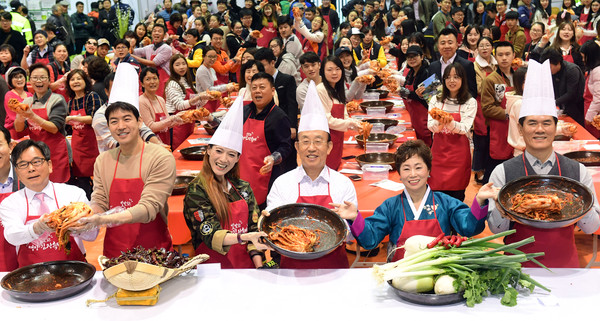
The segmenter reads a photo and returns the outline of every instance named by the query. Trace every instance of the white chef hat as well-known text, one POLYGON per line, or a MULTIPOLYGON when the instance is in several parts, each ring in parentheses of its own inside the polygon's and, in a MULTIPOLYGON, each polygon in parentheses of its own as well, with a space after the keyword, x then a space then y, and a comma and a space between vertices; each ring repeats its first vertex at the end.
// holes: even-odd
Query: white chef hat
POLYGON ((529 60, 523 94, 522 103, 519 116, 519 119, 527 116, 538 115, 547 115, 557 118, 557 112, 552 77, 549 60, 546 60, 542 65, 534 60, 529 60))
POLYGON ((321 130, 329 133, 329 126, 322 103, 318 95, 314 81, 310 81, 306 94, 305 102, 302 110, 298 128, 298 133, 305 131, 317 130, 321 130))
POLYGON ((128 103, 134 106, 139 110, 139 83, 138 74, 135 68, 129 63, 122 62, 118 64, 112 87, 111 87, 108 105, 119 101, 128 103))
POLYGON ((235 150, 241 154, 242 153, 243 125, 243 96, 239 95, 236 99, 210 140, 208 144, 217 145, 235 150))

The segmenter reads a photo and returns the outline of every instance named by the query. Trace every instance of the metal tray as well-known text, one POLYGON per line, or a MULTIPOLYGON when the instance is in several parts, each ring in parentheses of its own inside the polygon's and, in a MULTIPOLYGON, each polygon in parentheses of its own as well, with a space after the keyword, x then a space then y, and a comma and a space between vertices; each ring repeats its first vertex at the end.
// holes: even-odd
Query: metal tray
POLYGON ((416 293, 408 292, 397 289, 392 286, 392 281, 388 281, 388 283, 395 293, 402 299, 409 302, 421 305, 435 306, 452 304, 462 302, 466 300, 464 297, 464 292, 460 292, 452 294, 438 295, 434 293, 416 293))

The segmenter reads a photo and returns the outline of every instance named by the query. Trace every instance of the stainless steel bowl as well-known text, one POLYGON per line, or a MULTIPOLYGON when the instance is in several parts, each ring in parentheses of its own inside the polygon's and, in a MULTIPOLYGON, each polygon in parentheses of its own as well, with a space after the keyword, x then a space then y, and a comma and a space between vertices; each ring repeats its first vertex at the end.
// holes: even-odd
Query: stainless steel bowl
POLYGON ((577 161, 586 166, 600 166, 600 152, 594 151, 577 151, 573 152, 569 152, 564 154, 563 156, 564 156, 577 161), (597 159, 592 159, 595 158, 597 159))
MULTIPOLYGON (((368 143, 388 143, 390 148, 393 146, 398 137, 397 135, 384 133, 377 133, 373 134, 370 134, 367 140, 368 143)), ((364 144, 365 144, 364 140, 363 135, 356 135, 355 138, 358 144, 361 148, 364 148, 364 144)))
POLYGON ((396 126, 398 125, 399 121, 395 119, 383 118, 372 118, 370 119, 364 119, 363 121, 373 124, 378 123, 382 123, 384 126, 384 130, 387 130, 389 127, 396 126))
POLYGON ((282 255, 295 259, 304 260, 310 260, 319 258, 328 254, 342 244, 346 237, 347 233, 347 226, 343 219, 330 209, 318 205, 302 203, 296 204, 289 204, 278 207, 270 211, 270 216, 261 216, 258 225, 259 231, 263 231, 268 234, 278 230, 277 226, 283 227, 291 225, 312 230, 320 230, 324 232, 318 234, 320 238, 318 243, 314 248, 314 252, 298 252, 287 250, 276 245, 267 237, 266 242, 276 251, 282 255))
POLYGON ((207 146, 203 145, 201 146, 194 146, 185 148, 180 150, 180 152, 183 158, 187 160, 203 160, 204 156, 206 152, 207 146))
POLYGON ((196 178, 193 176, 176 176, 176 178, 173 187, 172 194, 170 195, 182 195, 186 193, 190 182, 196 178))
POLYGON ((366 164, 385 165, 390 165, 392 169, 390 170, 395 171, 396 169, 395 158, 395 154, 391 153, 365 153, 367 154, 362 154, 356 157, 355 159, 361 167, 366 164))
POLYGON ((558 228, 574 224, 586 214, 591 208, 593 204, 593 197, 591 192, 586 186, 575 180, 565 177, 550 175, 536 175, 521 177, 505 184, 500 190, 498 196, 499 203, 502 210, 516 221, 522 224, 544 229, 558 228), (565 204, 561 212, 561 218, 556 220, 538 220, 510 210, 512 206, 511 198, 518 193, 543 194, 557 194, 560 198, 564 198, 568 194, 573 194, 573 202, 565 204))
POLYGON ((390 113, 394 107, 394 103, 389 101, 364 101, 366 102, 361 102, 359 105, 361 109, 362 109, 364 113, 367 113, 367 108, 372 107, 384 107, 386 108, 385 113, 390 113))
POLYGON ((7 274, 2 278, 1 283, 2 288, 15 298, 20 300, 34 302, 40 302, 56 300, 72 296, 84 290, 90 283, 96 271, 94 266, 86 262, 76 261, 51 261, 31 265, 19 268, 7 274))
POLYGON ((388 283, 395 293, 402 299, 409 302, 421 305, 435 306, 452 304, 462 302, 466 300, 464 297, 464 292, 453 293, 453 294, 440 295, 433 293, 416 293, 408 292, 397 289, 392 286, 392 281, 388 281, 388 283))

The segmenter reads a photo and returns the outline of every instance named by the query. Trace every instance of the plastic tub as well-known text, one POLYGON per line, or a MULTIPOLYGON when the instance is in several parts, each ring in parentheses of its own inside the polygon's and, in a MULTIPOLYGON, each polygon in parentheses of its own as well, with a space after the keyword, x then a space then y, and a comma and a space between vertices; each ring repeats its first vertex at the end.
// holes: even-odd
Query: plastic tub
POLYGON ((365 164, 367 165, 362 166, 363 174, 363 180, 375 180, 377 181, 381 180, 388 179, 389 175, 389 171, 392 167, 388 165, 383 165, 365 164))

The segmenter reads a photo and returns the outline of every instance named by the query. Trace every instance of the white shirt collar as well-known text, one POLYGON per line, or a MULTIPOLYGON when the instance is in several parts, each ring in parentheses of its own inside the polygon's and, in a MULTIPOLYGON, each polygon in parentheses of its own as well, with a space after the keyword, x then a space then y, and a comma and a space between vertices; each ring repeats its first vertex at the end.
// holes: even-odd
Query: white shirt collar
POLYGON ((455 59, 457 55, 457 52, 455 52, 455 54, 449 59, 447 63, 444 62, 443 57, 440 57, 440 61, 442 64, 443 65, 448 65, 454 62, 455 59))
POLYGON ((275 80, 277 76, 278 72, 277 68, 275 71, 275 72, 272 77, 273 77, 273 80, 275 80))
MULTIPOLYGON (((55 200, 54 196, 55 196, 53 184, 50 180, 46 187, 40 192, 43 193, 52 200, 54 201, 55 200)), ((25 186, 24 191, 28 200, 28 202, 31 202, 34 198, 35 200, 35 195, 39 192, 36 192, 26 187, 25 186)))
POLYGON ((14 168, 11 161, 10 163, 9 161, 10 167, 9 172, 7 178, 5 182, 0 182, 0 185, 7 184, 9 183, 9 181, 14 182, 15 179, 14 174, 14 168), (11 180, 12 178, 12 181, 11 180))
MULTIPOLYGON (((297 182, 300 183, 303 181, 312 182, 313 180, 308 176, 303 167, 304 166, 299 166, 298 169, 297 182)), ((324 167, 315 181, 322 179, 329 183, 330 181, 330 176, 329 169, 326 165, 324 167)))
POLYGON ((414 204, 411 198, 409 193, 405 193, 407 200, 414 215, 414 219, 417 220, 420 218, 421 213, 423 210, 424 206, 427 202, 428 196, 430 192, 430 188, 427 184, 427 189, 419 206, 418 210, 415 209, 414 204))

